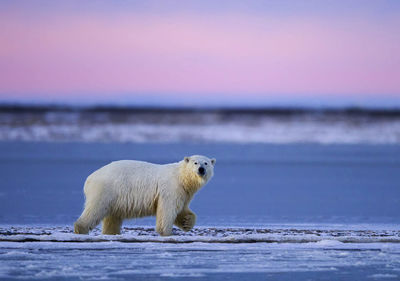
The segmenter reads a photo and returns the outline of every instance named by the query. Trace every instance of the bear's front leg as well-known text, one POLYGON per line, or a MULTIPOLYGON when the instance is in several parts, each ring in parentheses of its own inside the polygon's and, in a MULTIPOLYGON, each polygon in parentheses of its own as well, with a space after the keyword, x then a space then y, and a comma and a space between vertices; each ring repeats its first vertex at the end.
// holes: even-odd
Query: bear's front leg
POLYGON ((172 200, 168 205, 168 202, 160 200, 158 206, 157 205, 156 220, 156 231, 162 236, 170 236, 172 233, 173 224, 176 218, 176 207, 172 200))
POLYGON ((174 223, 177 226, 181 229, 186 232, 191 230, 194 226, 196 221, 196 216, 191 210, 187 209, 179 213, 174 223))

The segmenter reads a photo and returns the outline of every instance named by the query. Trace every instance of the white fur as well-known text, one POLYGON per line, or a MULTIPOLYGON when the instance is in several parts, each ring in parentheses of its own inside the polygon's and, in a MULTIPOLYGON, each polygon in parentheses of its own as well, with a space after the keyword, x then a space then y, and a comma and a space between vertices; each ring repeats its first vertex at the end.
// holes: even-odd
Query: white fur
POLYGON ((86 234, 103 220, 103 234, 119 234, 122 221, 127 218, 135 218, 156 215, 156 231, 162 235, 171 235, 173 223, 185 231, 192 229, 195 223, 196 216, 189 208, 189 204, 195 192, 207 183, 213 175, 213 168, 215 164, 215 159, 210 159, 204 156, 194 155, 176 163, 161 165, 131 160, 124 160, 113 162, 101 168, 90 175, 85 182, 84 191, 86 199, 85 208, 79 219, 74 224, 74 233, 86 234), (206 172, 204 176, 199 175, 199 166, 205 168, 206 172))

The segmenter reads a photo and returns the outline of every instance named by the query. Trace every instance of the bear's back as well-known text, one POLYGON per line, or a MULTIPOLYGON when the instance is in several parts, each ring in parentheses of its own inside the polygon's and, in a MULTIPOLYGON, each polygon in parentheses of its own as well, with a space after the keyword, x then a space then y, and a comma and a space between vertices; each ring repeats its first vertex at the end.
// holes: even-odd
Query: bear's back
POLYGON ((119 160, 106 165, 92 173, 87 179, 85 185, 93 185, 100 186, 107 189, 109 188, 116 189, 114 188, 123 189, 140 189, 157 186, 159 180, 169 178, 176 173, 177 163, 160 165, 142 161, 130 160, 119 160))
POLYGON ((142 161, 130 160, 121 160, 117 161, 114 161, 102 167, 91 174, 88 178, 88 180, 93 180, 107 182, 115 184, 115 183, 127 181, 131 182, 136 180, 143 181, 147 178, 154 177, 154 175, 158 173, 161 165, 159 165, 142 161))

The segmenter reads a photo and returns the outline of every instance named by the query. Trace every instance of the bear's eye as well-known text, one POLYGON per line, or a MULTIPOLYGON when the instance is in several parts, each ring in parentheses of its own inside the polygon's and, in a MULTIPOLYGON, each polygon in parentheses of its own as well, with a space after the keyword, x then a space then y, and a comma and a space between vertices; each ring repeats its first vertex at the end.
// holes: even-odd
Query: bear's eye
POLYGON ((208 165, 208 163, 206 162, 203 164, 208 165))
POLYGON ((193 163, 196 165, 199 163, 195 162, 193 163))

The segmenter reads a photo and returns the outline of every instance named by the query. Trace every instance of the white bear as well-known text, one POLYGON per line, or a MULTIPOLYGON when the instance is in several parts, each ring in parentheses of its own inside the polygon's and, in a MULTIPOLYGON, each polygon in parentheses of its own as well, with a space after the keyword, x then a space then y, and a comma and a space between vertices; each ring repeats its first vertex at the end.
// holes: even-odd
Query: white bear
POLYGON ((123 220, 127 218, 136 218, 156 215, 156 230, 160 235, 167 236, 172 234, 173 223, 184 231, 192 230, 197 217, 189 208, 189 204, 195 193, 211 179, 216 161, 200 155, 192 155, 179 162, 162 165, 139 161, 129 160, 124 160, 113 162, 92 173, 87 179, 84 186, 84 191, 86 199, 84 211, 74 225, 74 232, 78 234, 86 234, 103 220, 102 234, 120 234, 120 230, 123 220))

